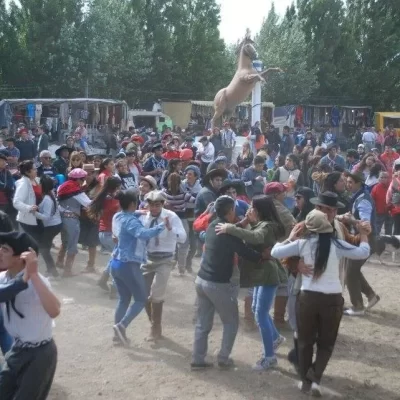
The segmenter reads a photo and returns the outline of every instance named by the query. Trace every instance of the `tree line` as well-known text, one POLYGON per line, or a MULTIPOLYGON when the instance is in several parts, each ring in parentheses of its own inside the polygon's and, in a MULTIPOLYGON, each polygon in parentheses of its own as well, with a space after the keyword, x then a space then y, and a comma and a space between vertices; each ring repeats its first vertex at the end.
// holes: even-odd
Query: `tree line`
MULTIPOLYGON (((220 10, 215 0, 26 0, 12 1, 0 0, 0 98, 13 97, 80 97, 85 95, 87 87, 89 96, 124 99, 132 106, 139 101, 150 101, 156 99, 199 99, 210 100, 218 90, 228 84, 236 70, 236 47, 225 44, 219 34, 220 10)), ((400 7, 397 0, 296 0, 282 18, 278 16, 273 5, 255 39, 257 49, 266 67, 280 66, 286 73, 272 76, 263 89, 264 99, 279 105, 301 103, 371 105, 378 109, 388 110, 400 108, 400 7)))

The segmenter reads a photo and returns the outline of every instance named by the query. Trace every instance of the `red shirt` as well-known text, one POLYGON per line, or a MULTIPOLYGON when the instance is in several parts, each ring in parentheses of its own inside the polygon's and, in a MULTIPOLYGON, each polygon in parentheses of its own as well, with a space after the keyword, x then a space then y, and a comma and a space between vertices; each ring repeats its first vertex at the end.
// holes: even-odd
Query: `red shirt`
POLYGON ((172 159, 180 159, 180 151, 176 150, 172 150, 174 151, 166 151, 166 152, 162 154, 162 157, 168 160, 168 161, 172 159))
POLYGON ((384 185, 381 183, 377 183, 373 188, 371 192, 371 195, 374 201, 376 209, 376 214, 380 215, 385 214, 387 214, 388 210, 386 199, 387 192, 389 187, 384 185))
POLYGON ((108 178, 112 176, 112 173, 107 170, 104 170, 103 172, 99 174, 98 178, 99 184, 103 186, 105 182, 108 178))
POLYGON ((41 185, 37 184, 38 185, 33 185, 32 184, 36 199, 36 204, 39 204, 42 200, 42 190, 41 185))
POLYGON ((393 167, 394 162, 400 157, 399 154, 393 151, 389 153, 383 153, 380 157, 380 159, 386 168, 387 172, 391 175, 390 176, 392 175, 393 167))
POLYGON ((104 206, 103 211, 99 221, 99 232, 112 232, 112 220, 114 215, 120 210, 119 201, 114 198, 108 197, 104 200, 103 208, 104 206))

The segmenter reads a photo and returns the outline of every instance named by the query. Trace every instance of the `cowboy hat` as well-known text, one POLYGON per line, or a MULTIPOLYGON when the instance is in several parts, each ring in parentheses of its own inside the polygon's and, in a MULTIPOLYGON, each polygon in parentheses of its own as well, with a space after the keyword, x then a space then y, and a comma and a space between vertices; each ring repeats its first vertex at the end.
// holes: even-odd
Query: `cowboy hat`
POLYGON ((209 171, 206 174, 203 179, 204 184, 208 184, 210 181, 216 177, 220 177, 225 180, 226 179, 228 174, 226 170, 224 169, 213 169, 209 171))
POLYGON ((325 233, 333 233, 333 227, 327 218, 326 214, 319 210, 312 210, 307 216, 305 221, 305 225, 307 229, 311 232, 320 234, 325 233))
POLYGON ((165 198, 162 191, 158 190, 153 190, 145 195, 145 201, 150 202, 165 202, 165 198))
POLYGON ((310 201, 313 204, 319 206, 326 206, 334 208, 344 208, 345 206, 344 204, 338 201, 338 196, 337 194, 332 192, 326 191, 327 192, 319 193, 318 197, 311 198, 310 201))
POLYGON ((70 153, 74 150, 73 149, 64 144, 65 145, 61 145, 55 152, 56 156, 60 156, 61 152, 64 150, 68 150, 69 154, 70 153))
POLYGON ((157 189, 157 183, 155 179, 155 178, 150 175, 145 175, 147 176, 142 176, 140 177, 140 181, 145 181, 152 187, 152 191, 153 190, 157 189))

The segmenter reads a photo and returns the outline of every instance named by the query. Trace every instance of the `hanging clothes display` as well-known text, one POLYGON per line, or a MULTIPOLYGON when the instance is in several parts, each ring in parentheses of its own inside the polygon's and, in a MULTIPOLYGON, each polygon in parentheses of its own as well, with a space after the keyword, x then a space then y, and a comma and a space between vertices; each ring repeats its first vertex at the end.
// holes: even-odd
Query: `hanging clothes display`
POLYGON ((4 101, 0 101, 0 127, 5 127, 9 128, 10 126, 13 114, 12 115, 12 110, 8 102, 4 101))
POLYGON ((28 103, 26 107, 27 111, 27 117, 32 120, 36 119, 35 118, 35 114, 36 108, 35 104, 30 103, 29 105, 28 103))
POLYGON ((60 105, 59 114, 61 121, 62 124, 66 124, 68 123, 69 113, 69 107, 68 103, 63 103, 60 105))
POLYGON ((331 123, 333 127, 339 127, 340 119, 340 112, 338 107, 334 106, 331 111, 331 123))
POLYGON ((38 125, 40 122, 40 121, 42 113, 42 104, 36 104, 35 107, 35 121, 38 125))

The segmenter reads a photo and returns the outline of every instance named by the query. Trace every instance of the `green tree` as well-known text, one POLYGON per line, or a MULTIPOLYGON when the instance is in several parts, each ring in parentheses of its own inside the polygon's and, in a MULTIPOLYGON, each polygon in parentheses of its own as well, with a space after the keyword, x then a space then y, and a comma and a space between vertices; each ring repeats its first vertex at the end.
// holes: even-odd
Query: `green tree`
POLYGON ((268 77, 266 84, 263 87, 263 98, 267 101, 272 101, 277 105, 302 103, 308 100, 317 87, 317 83, 316 68, 310 68, 307 64, 307 60, 303 53, 306 46, 305 37, 298 20, 292 15, 289 21, 287 18, 280 21, 273 5, 270 11, 262 26, 259 34, 256 38, 256 46, 260 56, 266 68, 271 67, 279 67, 284 70, 284 74, 274 74, 268 77))

